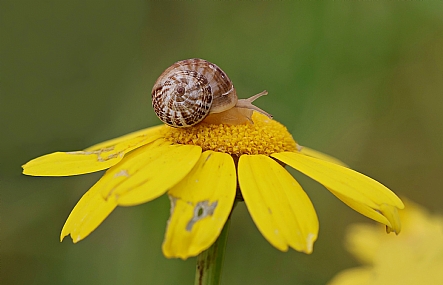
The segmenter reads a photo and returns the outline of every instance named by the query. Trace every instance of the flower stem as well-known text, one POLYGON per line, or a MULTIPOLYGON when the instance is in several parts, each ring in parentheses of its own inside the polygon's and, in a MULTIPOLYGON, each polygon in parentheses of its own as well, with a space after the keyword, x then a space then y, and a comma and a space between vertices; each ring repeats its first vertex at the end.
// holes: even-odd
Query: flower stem
POLYGON ((195 281, 195 285, 220 285, 222 267, 223 265, 224 256, 231 219, 229 217, 226 222, 219 236, 212 246, 198 255, 197 259, 195 281))

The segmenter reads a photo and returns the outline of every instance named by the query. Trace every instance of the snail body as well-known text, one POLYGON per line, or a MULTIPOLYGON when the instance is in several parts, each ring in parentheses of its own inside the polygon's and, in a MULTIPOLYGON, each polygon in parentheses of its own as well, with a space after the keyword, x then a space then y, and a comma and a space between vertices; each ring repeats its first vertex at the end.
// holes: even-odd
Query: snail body
POLYGON ((209 123, 219 123, 236 124, 251 121, 252 110, 256 110, 272 118, 272 116, 252 104, 252 101, 263 95, 267 94, 266 90, 248 99, 242 99, 238 100, 236 91, 231 81, 224 71, 214 64, 205 60, 196 58, 179 61, 175 63, 164 71, 156 81, 151 92, 152 96, 152 105, 156 114, 162 122, 173 127, 189 127, 197 124, 205 120, 209 123))

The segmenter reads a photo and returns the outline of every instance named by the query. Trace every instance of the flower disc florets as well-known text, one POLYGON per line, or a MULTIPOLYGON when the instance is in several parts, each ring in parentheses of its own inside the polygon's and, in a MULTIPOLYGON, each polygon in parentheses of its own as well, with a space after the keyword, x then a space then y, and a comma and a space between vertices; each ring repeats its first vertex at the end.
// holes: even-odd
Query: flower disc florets
POLYGON ((178 144, 195 145, 202 147, 203 151, 210 150, 226 153, 238 156, 245 154, 261 154, 268 155, 279 152, 292 151, 296 151, 296 143, 291 135, 283 125, 259 113, 255 113, 252 117, 253 123, 238 125, 230 125, 220 124, 218 125, 202 123, 192 127, 186 128, 177 128, 167 127, 165 133, 165 139, 166 139, 178 144))

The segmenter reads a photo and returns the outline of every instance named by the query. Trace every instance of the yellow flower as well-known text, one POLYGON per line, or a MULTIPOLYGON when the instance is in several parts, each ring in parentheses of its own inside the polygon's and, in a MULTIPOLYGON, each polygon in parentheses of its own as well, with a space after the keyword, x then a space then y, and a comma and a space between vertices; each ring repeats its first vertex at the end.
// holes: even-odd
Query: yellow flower
POLYGON ((282 251, 287 251, 289 247, 302 252, 311 253, 318 234, 318 221, 313 205, 301 187, 283 166, 289 165, 322 184, 347 205, 364 215, 386 225, 390 229, 398 233, 401 228, 396 208, 403 208, 403 203, 393 192, 375 180, 341 165, 338 161, 326 155, 297 145, 285 127, 261 114, 253 113, 253 124, 235 125, 215 125, 203 123, 190 128, 176 129, 163 125, 149 128, 98 144, 82 151, 52 153, 32 160, 23 166, 23 174, 39 176, 66 176, 83 174, 108 169, 101 179, 82 197, 69 216, 61 232, 61 240, 69 233, 75 243, 88 236, 118 206, 132 206, 150 201, 167 192, 171 201, 171 213, 163 245, 163 252, 166 257, 179 257, 184 259, 196 255, 210 247, 219 235, 232 209, 236 194, 240 190, 251 216, 261 233, 273 246, 282 251))
POLYGON ((379 228, 373 225, 359 224, 351 226, 347 235, 347 249, 365 266, 345 270, 336 275, 328 285, 344 285, 348 284, 371 285, 383 285, 400 284, 404 285, 429 284, 443 284, 443 217, 429 214, 425 209, 406 200, 406 210, 400 211, 399 215, 402 220, 402 235, 394 239, 390 236, 380 234, 379 228))

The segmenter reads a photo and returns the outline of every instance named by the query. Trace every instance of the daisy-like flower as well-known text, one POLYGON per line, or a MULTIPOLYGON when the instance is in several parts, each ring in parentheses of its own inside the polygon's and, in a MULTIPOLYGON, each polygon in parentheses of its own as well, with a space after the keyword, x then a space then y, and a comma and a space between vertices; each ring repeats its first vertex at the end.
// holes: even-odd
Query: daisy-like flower
POLYGON ((288 165, 322 184, 338 198, 356 211, 385 225, 389 231, 400 232, 400 223, 397 210, 403 208, 403 202, 384 185, 362 174, 344 166, 338 161, 326 155, 298 145, 283 125, 259 113, 254 112, 251 123, 232 125, 202 123, 192 127, 179 129, 163 125, 149 128, 98 144, 81 151, 51 153, 30 161, 23 166, 23 174, 38 176, 65 176, 78 175, 108 169, 100 180, 86 192, 71 212, 61 232, 61 240, 69 234, 74 242, 82 240, 98 227, 117 206, 132 206, 148 202, 166 193, 170 196, 171 212, 162 248, 165 256, 185 259, 196 255, 209 248, 218 237, 231 212, 237 192, 242 196, 252 218, 261 233, 273 246, 282 251, 287 251, 289 247, 302 252, 311 253, 318 235, 319 225, 316 213, 310 200, 299 184, 284 167, 288 165))
POLYGON ((352 225, 349 229, 346 238, 346 247, 363 265, 358 267, 347 269, 339 273, 330 281, 329 285, 345 285, 349 284, 370 285, 383 285, 400 284, 405 285, 428 284, 443 284, 443 219, 441 215, 430 214, 428 210, 406 199, 406 209, 399 213, 403 224, 402 235, 394 239, 387 235, 381 235, 379 227, 375 225, 370 225, 361 223, 352 225))

